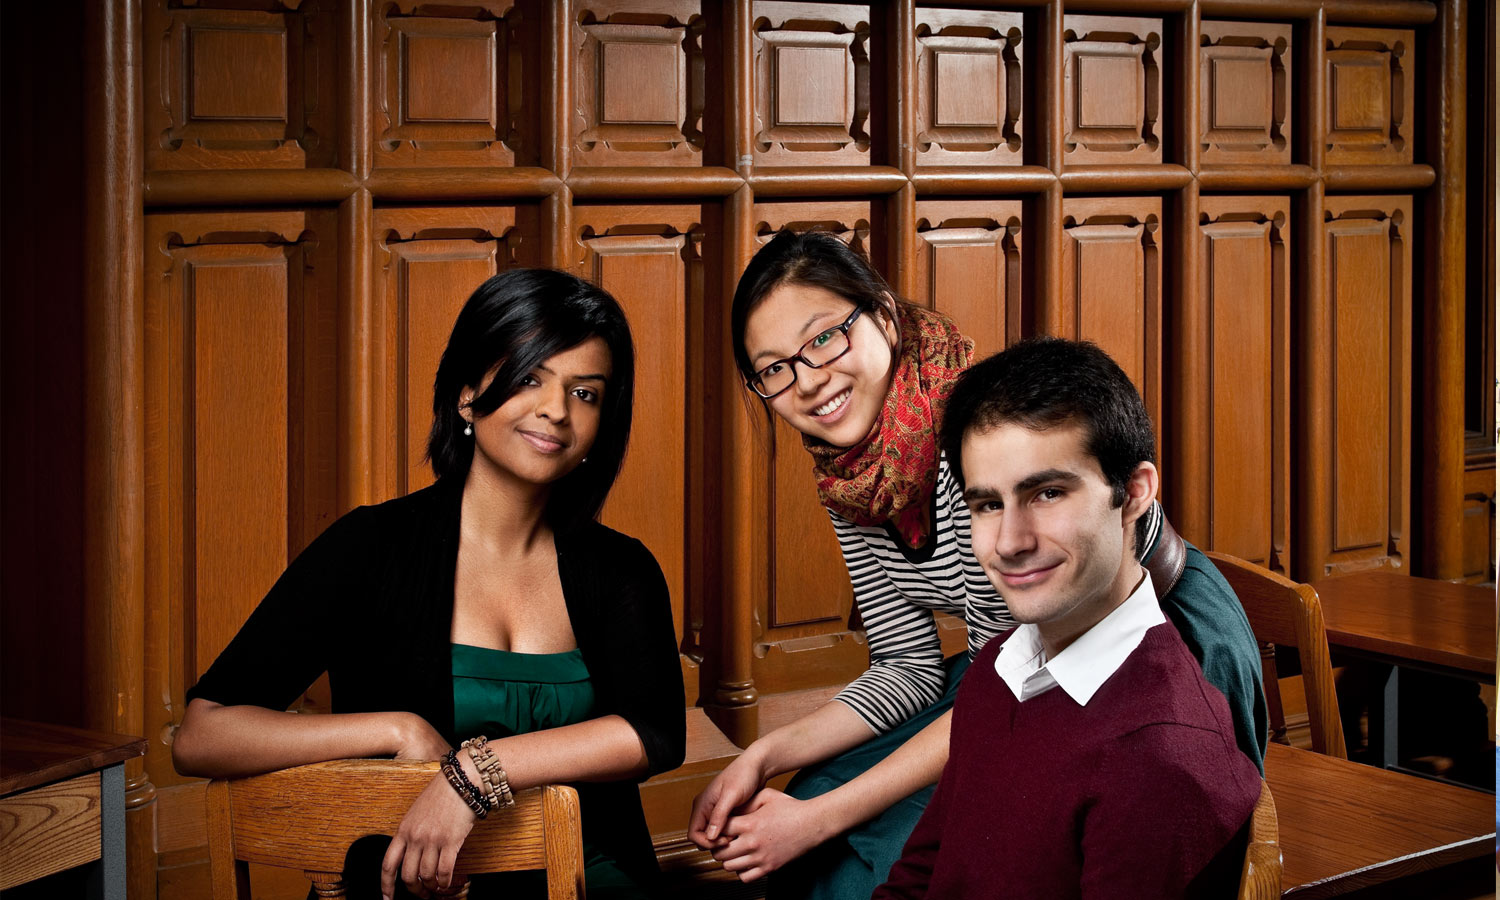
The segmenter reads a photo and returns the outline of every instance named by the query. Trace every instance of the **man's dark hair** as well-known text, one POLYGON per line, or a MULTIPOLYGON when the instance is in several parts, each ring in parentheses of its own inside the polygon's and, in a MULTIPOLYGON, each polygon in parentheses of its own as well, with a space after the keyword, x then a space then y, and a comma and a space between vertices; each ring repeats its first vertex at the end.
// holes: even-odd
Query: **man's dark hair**
POLYGON ((1123 506, 1128 481, 1140 462, 1155 462, 1153 427, 1142 400, 1134 385, 1110 356, 1092 342, 1036 336, 1020 342, 971 367, 958 379, 945 410, 941 440, 952 470, 963 485, 962 441, 970 430, 989 430, 1013 423, 1038 432, 1076 422, 1085 429, 1085 448, 1098 462, 1111 489, 1112 505, 1123 506))
POLYGON ((634 362, 633 345, 627 321, 618 303, 608 292, 569 273, 543 269, 512 269, 489 278, 473 292, 458 316, 437 371, 434 388, 433 421, 428 443, 428 458, 439 480, 456 479, 461 482, 467 475, 474 450, 473 438, 461 435, 465 424, 458 410, 459 393, 466 387, 478 387, 491 369, 496 373, 488 386, 470 401, 470 410, 478 417, 494 412, 515 393, 524 378, 547 359, 596 336, 604 340, 610 352, 611 372, 603 390, 599 431, 585 462, 553 485, 548 502, 547 519, 555 527, 568 527, 596 517, 617 477, 624 458, 632 420, 634 362))

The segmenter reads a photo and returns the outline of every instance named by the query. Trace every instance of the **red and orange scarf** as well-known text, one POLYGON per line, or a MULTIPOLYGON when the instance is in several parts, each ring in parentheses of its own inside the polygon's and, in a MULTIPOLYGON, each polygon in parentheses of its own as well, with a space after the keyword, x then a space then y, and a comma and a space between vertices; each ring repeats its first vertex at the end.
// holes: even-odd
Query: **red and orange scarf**
POLYGON ((972 361, 973 345, 948 318, 937 312, 903 303, 899 305, 901 348, 881 416, 865 439, 851 448, 838 448, 804 436, 804 445, 812 455, 820 500, 825 507, 857 525, 891 524, 911 549, 923 546, 931 526, 927 512, 936 482, 939 458, 938 435, 943 409, 957 377, 972 361))

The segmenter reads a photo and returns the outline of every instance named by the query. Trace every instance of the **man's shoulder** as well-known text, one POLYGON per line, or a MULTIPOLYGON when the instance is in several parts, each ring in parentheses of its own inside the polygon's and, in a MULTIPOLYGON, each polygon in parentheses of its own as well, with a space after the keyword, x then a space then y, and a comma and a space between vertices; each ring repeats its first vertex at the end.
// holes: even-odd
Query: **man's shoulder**
POLYGON ((1223 695, 1209 683, 1185 642, 1170 623, 1163 623, 1150 629, 1140 643, 1094 699, 1108 706, 1105 719, 1114 723, 1117 736, 1139 735, 1131 740, 1160 740, 1162 734, 1183 729, 1226 737, 1230 748, 1234 747, 1234 732, 1223 695))

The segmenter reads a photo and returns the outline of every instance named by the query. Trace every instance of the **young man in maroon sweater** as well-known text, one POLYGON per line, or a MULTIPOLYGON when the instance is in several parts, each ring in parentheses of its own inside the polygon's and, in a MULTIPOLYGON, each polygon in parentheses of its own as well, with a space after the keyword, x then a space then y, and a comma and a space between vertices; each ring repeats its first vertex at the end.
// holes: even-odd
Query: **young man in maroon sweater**
POLYGON ((1044 338, 1025 341, 970 369, 957 384, 947 408, 942 441, 971 511, 973 551, 1021 626, 992 640, 975 659, 957 692, 948 760, 937 791, 876 898, 1116 898, 1233 897, 1244 847, 1243 830, 1261 790, 1258 769, 1238 748, 1225 697, 1206 682, 1196 661, 1159 608, 1149 575, 1134 557, 1135 523, 1157 494, 1152 426, 1133 384, 1108 356, 1092 344, 1044 338))

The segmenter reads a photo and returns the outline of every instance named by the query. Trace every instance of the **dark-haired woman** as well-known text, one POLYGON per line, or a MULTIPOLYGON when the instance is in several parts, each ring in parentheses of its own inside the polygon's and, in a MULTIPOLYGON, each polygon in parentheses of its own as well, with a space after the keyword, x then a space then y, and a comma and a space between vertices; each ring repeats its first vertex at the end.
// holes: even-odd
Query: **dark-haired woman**
MULTIPOLYGON (((924 808, 947 758, 952 699, 971 654, 1015 623, 971 552, 968 508, 937 442, 942 411, 954 381, 971 360, 972 344, 942 315, 898 301, 863 256, 831 235, 783 231, 758 252, 738 283, 731 313, 733 352, 742 377, 768 408, 802 433, 819 493, 839 539, 868 641, 871 666, 831 702, 752 743, 695 801, 688 835, 746 881, 774 872, 770 894, 775 897, 867 898, 883 880, 924 808), (969 652, 944 660, 933 612, 946 611, 967 621, 969 652), (799 769, 786 794, 764 787, 768 778, 799 769)), ((1242 611, 1190 611, 1186 621, 1167 603, 1164 607, 1199 656, 1209 680, 1225 690, 1251 756, 1258 761, 1265 731, 1258 656, 1242 611), (1221 615, 1244 630, 1215 634, 1221 615)), ((1153 550, 1163 518, 1155 504, 1136 532, 1142 559, 1153 550)))
MULTIPOLYGON (((174 763, 185 774, 229 778, 335 758, 382 756, 422 760, 446 759, 476 790, 460 791, 441 773, 416 800, 382 858, 350 869, 349 886, 390 897, 399 884, 421 896, 449 884, 458 851, 486 800, 504 815, 499 779, 512 791, 553 781, 580 783, 590 897, 640 897, 656 868, 636 786, 639 779, 680 765, 684 752, 683 698, 666 582, 645 546, 594 521, 620 468, 630 430, 634 355, 624 314, 609 294, 569 274, 543 270, 512 270, 491 278, 473 293, 455 324, 436 377, 429 457, 438 478, 432 487, 342 516, 296 559, 196 686, 173 744, 174 763), (334 714, 292 716, 283 711, 324 671, 329 672, 334 714), (483 734, 492 753, 448 752, 483 734)), ((509 896, 544 896, 531 872, 497 879, 509 896)))

